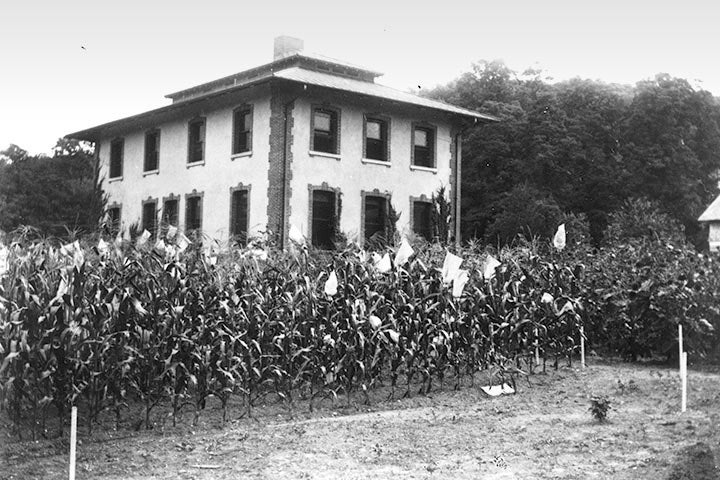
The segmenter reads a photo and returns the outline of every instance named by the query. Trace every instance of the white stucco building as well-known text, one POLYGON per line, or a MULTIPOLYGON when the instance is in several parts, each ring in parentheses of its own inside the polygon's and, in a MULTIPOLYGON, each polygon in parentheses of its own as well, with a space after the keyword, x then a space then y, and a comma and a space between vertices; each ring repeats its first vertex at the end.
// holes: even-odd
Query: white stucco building
POLYGON ((698 219, 699 222, 708 224, 708 246, 711 251, 716 251, 720 250, 720 196, 718 196, 707 208, 698 219))
POLYGON ((444 185, 451 198, 453 231, 459 237, 461 131, 479 122, 494 121, 493 117, 375 84, 378 72, 302 52, 302 40, 279 36, 275 44, 275 57, 271 63, 168 95, 171 105, 67 135, 94 142, 108 201, 108 219, 125 229, 135 222, 154 233, 160 224, 172 224, 188 231, 199 229, 214 239, 242 238, 270 230, 283 245, 292 224, 317 246, 328 246, 331 233, 338 228, 349 237, 362 241, 383 228, 391 204, 400 215, 396 229, 427 234, 430 196, 444 185))

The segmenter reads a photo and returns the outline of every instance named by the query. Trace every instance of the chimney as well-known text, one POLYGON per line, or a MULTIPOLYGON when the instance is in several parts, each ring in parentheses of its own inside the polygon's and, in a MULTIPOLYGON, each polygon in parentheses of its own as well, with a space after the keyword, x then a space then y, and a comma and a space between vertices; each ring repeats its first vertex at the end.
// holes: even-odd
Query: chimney
POLYGON ((274 39, 274 53, 273 60, 275 61, 302 52, 304 45, 303 39, 287 36, 279 36, 274 39))

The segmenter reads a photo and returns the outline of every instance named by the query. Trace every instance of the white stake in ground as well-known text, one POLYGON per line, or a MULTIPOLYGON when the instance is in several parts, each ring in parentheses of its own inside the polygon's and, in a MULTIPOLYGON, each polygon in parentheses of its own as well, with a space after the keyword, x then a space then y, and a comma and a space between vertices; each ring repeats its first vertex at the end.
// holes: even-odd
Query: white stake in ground
POLYGON ((678 326, 678 330, 679 352, 679 369, 681 377, 682 379, 682 367, 683 345, 683 335, 682 326, 680 323, 678 326))
POLYGON ((682 370, 681 377, 682 385, 681 408, 681 412, 685 412, 687 408, 687 352, 683 352, 681 360, 682 370))
POLYGON ((77 426, 77 407, 73 406, 71 410, 71 423, 70 452, 69 475, 69 480, 75 480, 76 454, 77 426))
POLYGON ((584 328, 581 324, 580 329, 581 353, 581 364, 582 368, 586 368, 585 357, 585 343, 584 328))
POLYGON ((535 334, 535 365, 538 366, 540 365, 539 348, 538 330, 536 327, 534 332, 535 334))

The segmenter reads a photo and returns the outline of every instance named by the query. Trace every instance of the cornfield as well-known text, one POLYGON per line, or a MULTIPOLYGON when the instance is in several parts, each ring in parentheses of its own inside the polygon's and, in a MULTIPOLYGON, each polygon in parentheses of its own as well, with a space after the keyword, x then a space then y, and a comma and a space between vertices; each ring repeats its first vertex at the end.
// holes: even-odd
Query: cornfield
POLYGON ((49 424, 58 426, 60 435, 70 406, 77 406, 90 433, 102 418, 113 418, 117 425, 139 406, 143 414, 133 421, 150 429, 153 409, 161 405, 176 424, 183 411, 193 411, 192 420, 196 424, 211 396, 221 404, 224 422, 233 407, 247 414, 267 395, 275 395, 291 407, 299 398, 313 402, 325 398, 353 397, 369 401, 368 391, 380 385, 390 386, 390 396, 405 396, 451 385, 455 389, 471 381, 480 369, 503 373, 519 365, 535 368, 534 357, 556 366, 561 359, 571 362, 578 345, 578 326, 593 319, 585 308, 588 289, 583 283, 583 269, 558 255, 542 257, 528 250, 519 262, 512 252, 501 253, 499 266, 486 274, 487 254, 472 248, 457 253, 465 257, 468 279, 461 294, 454 293, 441 268, 446 251, 437 245, 423 248, 410 261, 383 271, 357 247, 338 252, 267 252, 257 248, 218 251, 196 242, 184 250, 172 242, 131 246, 101 244, 96 247, 20 241, 10 245, 8 271, 2 280, 0 294, 0 375, 2 406, 18 435, 47 435, 49 424))

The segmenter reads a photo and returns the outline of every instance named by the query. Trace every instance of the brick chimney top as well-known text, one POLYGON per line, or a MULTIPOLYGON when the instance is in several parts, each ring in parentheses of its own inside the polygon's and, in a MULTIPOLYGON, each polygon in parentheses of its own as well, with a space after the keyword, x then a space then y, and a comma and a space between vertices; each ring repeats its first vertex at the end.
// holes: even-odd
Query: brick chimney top
POLYGON ((304 41, 298 38, 287 36, 279 36, 274 39, 274 51, 273 60, 275 61, 302 52, 304 45, 304 41))

